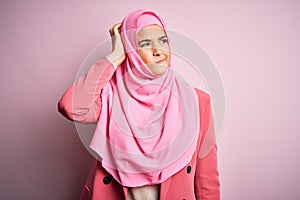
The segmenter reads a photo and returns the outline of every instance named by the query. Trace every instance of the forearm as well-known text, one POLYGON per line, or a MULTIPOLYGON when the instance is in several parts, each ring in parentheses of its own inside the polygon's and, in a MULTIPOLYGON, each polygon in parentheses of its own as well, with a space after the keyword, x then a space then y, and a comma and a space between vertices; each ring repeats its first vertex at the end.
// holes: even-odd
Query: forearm
POLYGON ((72 85, 65 93, 60 100, 58 104, 58 108, 59 112, 67 118, 71 120, 83 122, 88 123, 92 123, 97 121, 101 110, 101 101, 100 94, 101 90, 110 79, 115 71, 115 67, 108 58, 105 57, 99 61, 92 66, 85 75, 82 76, 75 82, 72 85))

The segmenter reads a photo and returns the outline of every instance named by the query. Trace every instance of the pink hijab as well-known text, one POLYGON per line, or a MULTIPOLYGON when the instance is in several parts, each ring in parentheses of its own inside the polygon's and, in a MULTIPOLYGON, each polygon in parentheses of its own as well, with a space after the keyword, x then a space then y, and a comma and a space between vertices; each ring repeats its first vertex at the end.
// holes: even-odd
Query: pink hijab
POLYGON ((106 84, 101 93, 102 103, 101 114, 93 137, 90 146, 101 158, 103 167, 122 185, 130 187, 135 187, 161 183, 176 173, 189 163, 195 151, 200 130, 198 99, 195 90, 180 78, 173 70, 172 64, 170 64, 168 69, 163 75, 156 75, 151 72, 142 60, 139 55, 136 43, 136 35, 139 30, 144 27, 152 24, 156 24, 163 28, 166 32, 164 23, 153 11, 138 10, 128 14, 122 22, 121 29, 121 36, 127 56, 123 63, 118 67, 110 81, 106 84))

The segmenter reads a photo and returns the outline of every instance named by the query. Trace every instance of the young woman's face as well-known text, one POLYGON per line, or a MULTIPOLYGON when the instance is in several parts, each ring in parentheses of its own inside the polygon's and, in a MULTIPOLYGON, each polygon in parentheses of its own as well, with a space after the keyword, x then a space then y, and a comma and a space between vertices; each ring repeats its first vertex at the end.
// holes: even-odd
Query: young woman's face
POLYGON ((169 65, 170 59, 170 50, 165 31, 159 26, 157 25, 148 25, 150 26, 146 26, 140 30, 137 34, 137 45, 139 52, 139 54, 141 58, 148 67, 152 73, 156 74, 157 75, 163 74, 167 69, 169 65))

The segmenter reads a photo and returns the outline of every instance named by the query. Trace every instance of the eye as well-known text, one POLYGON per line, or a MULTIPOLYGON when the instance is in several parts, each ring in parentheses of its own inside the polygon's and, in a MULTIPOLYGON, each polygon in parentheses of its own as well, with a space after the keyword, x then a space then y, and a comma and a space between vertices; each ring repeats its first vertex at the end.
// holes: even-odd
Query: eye
POLYGON ((162 39, 161 42, 163 43, 167 43, 167 39, 162 39))
POLYGON ((141 47, 145 47, 150 46, 150 43, 148 42, 144 43, 143 43, 139 46, 141 47))

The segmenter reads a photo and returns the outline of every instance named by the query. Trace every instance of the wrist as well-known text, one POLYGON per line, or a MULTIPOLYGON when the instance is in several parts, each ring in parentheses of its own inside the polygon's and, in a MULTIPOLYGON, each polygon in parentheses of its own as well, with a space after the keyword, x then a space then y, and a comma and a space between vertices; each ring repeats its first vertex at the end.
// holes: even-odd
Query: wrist
POLYGON ((113 52, 111 53, 106 56, 105 55, 106 59, 107 59, 111 62, 109 63, 112 63, 115 69, 116 69, 119 64, 117 62, 117 57, 113 52))

